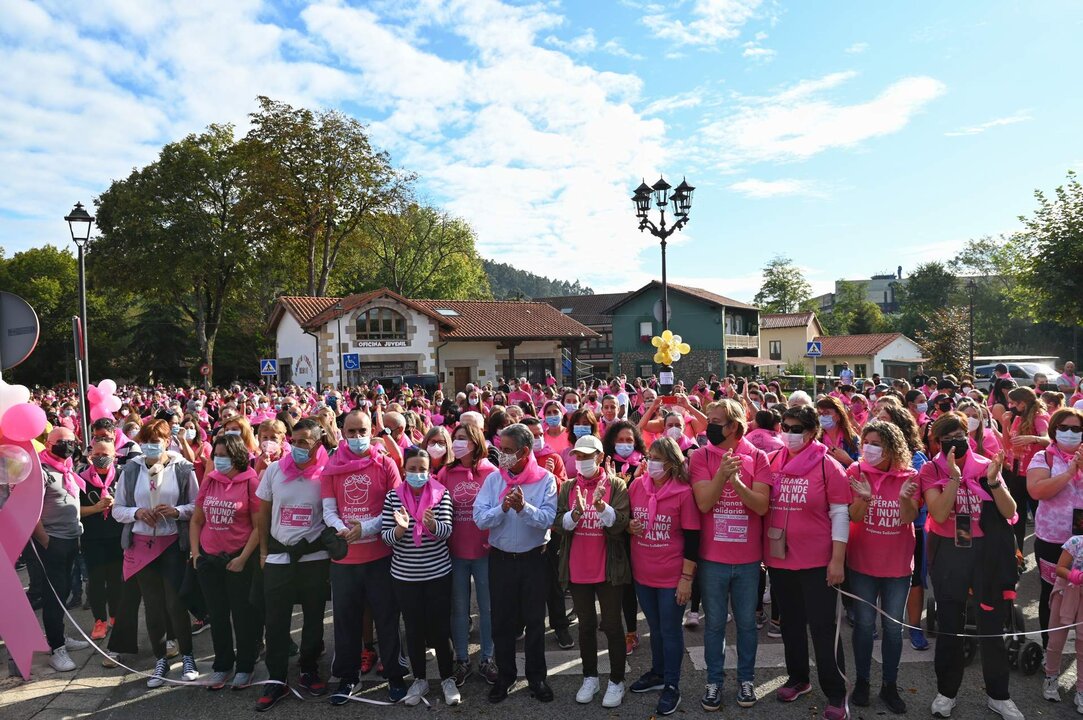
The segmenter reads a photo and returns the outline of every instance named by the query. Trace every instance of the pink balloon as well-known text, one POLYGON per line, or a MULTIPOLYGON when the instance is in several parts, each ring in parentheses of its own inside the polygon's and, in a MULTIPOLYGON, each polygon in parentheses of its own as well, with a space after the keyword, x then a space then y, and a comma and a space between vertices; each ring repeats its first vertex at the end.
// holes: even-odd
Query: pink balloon
POLYGON ((104 398, 115 394, 117 387, 115 382, 110 379, 105 379, 98 383, 97 388, 104 398))
POLYGON ((88 386, 87 396, 88 403, 92 405, 99 403, 103 399, 101 392, 92 384, 88 386))
POLYGON ((39 436, 45 428, 47 421, 44 411, 38 406, 29 403, 25 403, 9 408, 0 419, 0 428, 5 438, 19 442, 28 441, 39 436))

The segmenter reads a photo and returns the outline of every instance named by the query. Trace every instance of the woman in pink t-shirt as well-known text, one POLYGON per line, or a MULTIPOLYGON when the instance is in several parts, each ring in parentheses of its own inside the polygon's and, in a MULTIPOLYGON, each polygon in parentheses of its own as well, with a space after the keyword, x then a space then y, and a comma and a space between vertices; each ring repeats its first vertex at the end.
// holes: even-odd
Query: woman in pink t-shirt
POLYGON ((1002 445, 1005 455, 1004 480, 1017 506, 1021 521, 1014 526, 1017 550, 1024 552, 1024 542, 1026 534, 1026 519, 1028 510, 1036 509, 1026 489, 1026 471, 1035 453, 1050 445, 1051 441, 1048 436, 1049 420, 1045 405, 1032 388, 1018 387, 1008 393, 1009 408, 1001 417, 1002 435, 1002 445))
MULTIPOLYGON (((949 718, 962 680, 965 665, 962 637, 968 602, 974 601, 978 635, 987 635, 979 641, 982 666, 989 707, 1005 717, 1022 717, 1009 696, 1009 667, 1006 647, 999 635, 1003 630, 1009 606, 1008 589, 1002 597, 981 597, 987 590, 1004 584, 999 575, 1008 574, 1017 580, 1014 545, 1008 528, 996 523, 996 517, 984 518, 986 510, 994 509, 1004 519, 1015 517, 1016 505, 1001 479, 1002 454, 991 460, 970 451, 965 416, 952 411, 938 418, 929 428, 930 449, 940 451, 918 471, 922 494, 928 509, 926 540, 929 574, 936 602, 937 641, 934 657, 938 692, 930 707, 933 715, 949 718), (992 544, 986 545, 986 528, 996 528, 992 544)), ((1014 581, 1009 592, 1014 598, 1014 581)))
POLYGON ((260 542, 255 527, 255 517, 260 506, 256 493, 259 478, 249 464, 249 452, 239 436, 220 435, 213 444, 213 467, 201 484, 189 526, 191 555, 209 612, 215 657, 208 689, 218 690, 224 687, 236 664, 235 688, 249 685, 256 660, 261 624, 258 613, 248 599, 258 564, 254 554, 260 542))
POLYGON ((997 432, 987 424, 989 420, 988 411, 982 404, 969 398, 965 398, 958 403, 955 410, 961 412, 967 416, 969 442, 970 448, 978 454, 988 458, 996 457, 1002 448, 997 432))
POLYGON ((490 685, 497 680, 492 633, 489 585, 489 555, 488 532, 478 528, 473 519, 474 501, 486 477, 497 469, 487 458, 487 447, 481 430, 472 425, 459 425, 453 434, 449 451, 450 461, 442 467, 435 479, 448 490, 452 501, 452 532, 449 542, 452 570, 451 632, 455 656, 454 675, 457 685, 461 686, 472 672, 469 656, 470 595, 472 578, 478 607, 481 653, 478 670, 490 685))
POLYGON ((749 707, 755 703, 754 670, 758 643, 756 617, 762 555, 762 516, 767 512, 772 478, 766 454, 745 440, 746 412, 737 401, 726 399, 707 405, 706 445, 692 453, 689 463, 689 475, 702 526, 698 575, 707 619, 704 641, 707 667, 707 686, 700 705, 711 712, 721 707, 727 612, 731 606, 737 630, 737 701, 740 706, 749 707))
POLYGON ((651 632, 652 667, 631 686, 632 693, 662 690, 656 713, 669 716, 680 702, 679 680, 684 651, 682 621, 684 606, 689 600, 699 553, 700 515, 690 488, 683 454, 675 441, 668 437, 656 440, 650 447, 647 460, 641 464, 629 488, 629 496, 632 516, 628 529, 631 536, 631 561, 637 596, 651 632))
POLYGON ((621 615, 623 588, 631 583, 631 573, 624 541, 629 515, 629 502, 625 480, 618 475, 608 473, 603 463, 603 445, 594 435, 579 439, 572 453, 575 460, 569 480, 561 485, 553 528, 559 537, 560 557, 558 574, 561 585, 570 591, 574 609, 579 619, 579 642, 584 680, 575 700, 582 704, 590 703, 599 691, 597 633, 599 625, 595 602, 601 607, 601 627, 610 650, 610 675, 602 706, 606 708, 619 707, 624 696, 625 661, 623 627, 621 615))
POLYGON ((915 529, 913 523, 917 516, 920 499, 917 472, 911 468, 911 454, 900 429, 888 422, 870 421, 861 432, 861 460, 849 467, 847 472, 853 497, 849 512, 851 524, 846 554, 850 591, 863 601, 854 603, 855 628, 852 637, 857 678, 850 702, 860 707, 868 707, 874 634, 877 604, 887 616, 882 621, 882 685, 880 697, 891 711, 897 714, 906 713, 906 705, 898 692, 896 684, 902 649, 902 624, 914 566, 915 529))
POLYGON ((850 501, 850 489, 842 466, 831 456, 827 447, 817 440, 821 425, 816 409, 809 406, 790 407, 784 412, 781 427, 785 447, 770 457, 773 477, 770 507, 765 523, 764 554, 781 617, 781 630, 786 651, 787 681, 776 693, 781 702, 791 702, 811 691, 807 633, 811 631, 820 685, 828 700, 822 716, 826 720, 842 720, 848 716, 843 653, 835 644, 836 625, 835 610, 837 595, 834 587, 842 583, 849 528, 848 505, 850 501))

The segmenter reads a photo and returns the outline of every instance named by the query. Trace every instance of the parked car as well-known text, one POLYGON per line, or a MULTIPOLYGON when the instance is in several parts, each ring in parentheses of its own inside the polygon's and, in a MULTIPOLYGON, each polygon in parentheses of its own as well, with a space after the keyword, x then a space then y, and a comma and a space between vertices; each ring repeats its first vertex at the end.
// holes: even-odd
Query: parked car
MULTIPOLYGON (((1052 366, 1042 363, 1021 362, 1017 363, 1004 363, 1007 367, 1010 375, 1021 386, 1033 386, 1035 374, 1043 373, 1053 385, 1053 389, 1056 389, 1054 381, 1059 374, 1052 366)), ((975 387, 987 393, 991 390, 995 364, 975 366, 975 387)))

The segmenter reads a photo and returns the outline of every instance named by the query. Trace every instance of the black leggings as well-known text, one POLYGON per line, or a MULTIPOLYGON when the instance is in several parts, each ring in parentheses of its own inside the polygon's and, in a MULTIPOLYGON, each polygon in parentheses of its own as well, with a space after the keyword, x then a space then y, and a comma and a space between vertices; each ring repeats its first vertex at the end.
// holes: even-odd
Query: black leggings
POLYGON ((1013 527, 1013 531, 1016 542, 1017 549, 1023 553, 1026 530, 1028 509, 1032 502, 1026 489, 1026 477, 1016 473, 1014 469, 1005 468, 1002 474, 1009 491, 1017 506, 1018 520, 1013 527))
POLYGON ((452 588, 451 573, 432 580, 416 582, 393 580, 394 592, 404 620, 408 653, 415 679, 426 679, 426 647, 433 647, 436 653, 440 679, 445 680, 453 675, 453 655, 450 638, 451 628, 451 602, 452 588))

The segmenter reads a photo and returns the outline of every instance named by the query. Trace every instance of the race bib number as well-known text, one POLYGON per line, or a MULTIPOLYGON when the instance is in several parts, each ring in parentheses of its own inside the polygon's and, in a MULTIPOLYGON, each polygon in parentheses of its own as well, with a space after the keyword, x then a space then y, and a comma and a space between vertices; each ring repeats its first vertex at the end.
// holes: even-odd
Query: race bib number
POLYGON ((745 543, 748 539, 749 524, 747 516, 726 516, 715 514, 714 519, 714 540, 718 542, 745 543))
POLYGON ((285 506, 281 508, 279 525, 282 527, 301 527, 305 528, 310 527, 312 523, 313 511, 310 506, 285 506))

